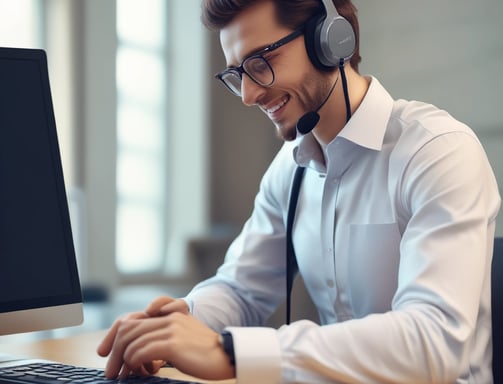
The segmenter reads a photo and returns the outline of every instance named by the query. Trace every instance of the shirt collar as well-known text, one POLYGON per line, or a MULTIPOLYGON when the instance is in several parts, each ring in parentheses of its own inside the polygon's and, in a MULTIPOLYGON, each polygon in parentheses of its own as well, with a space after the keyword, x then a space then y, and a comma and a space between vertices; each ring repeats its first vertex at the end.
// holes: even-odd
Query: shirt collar
MULTIPOLYGON (((371 77, 370 85, 362 102, 349 121, 341 131, 336 138, 343 138, 356 144, 359 146, 378 151, 382 148, 385 132, 391 115, 394 101, 390 95, 375 77, 371 77)), ((300 165, 314 168, 318 170, 324 169, 323 162, 323 155, 320 148, 313 135, 310 133, 297 140, 297 145, 293 151, 295 161, 300 165)))
POLYGON ((376 78, 371 77, 371 82, 368 91, 359 107, 352 116, 350 120, 345 126, 338 136, 353 142, 360 146, 375 150, 381 150, 387 126, 391 115, 394 102, 392 98, 376 78))

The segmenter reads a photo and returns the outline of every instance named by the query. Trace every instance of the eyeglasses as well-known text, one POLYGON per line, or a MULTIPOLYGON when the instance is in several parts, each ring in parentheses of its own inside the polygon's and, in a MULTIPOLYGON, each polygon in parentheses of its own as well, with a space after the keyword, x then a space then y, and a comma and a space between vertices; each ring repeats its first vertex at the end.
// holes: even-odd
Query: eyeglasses
POLYGON ((264 55, 271 52, 292 41, 303 34, 305 28, 301 27, 285 37, 244 59, 239 67, 230 67, 215 75, 235 96, 242 97, 241 89, 243 73, 247 75, 256 83, 261 86, 268 87, 274 83, 275 77, 274 72, 270 64, 264 55))

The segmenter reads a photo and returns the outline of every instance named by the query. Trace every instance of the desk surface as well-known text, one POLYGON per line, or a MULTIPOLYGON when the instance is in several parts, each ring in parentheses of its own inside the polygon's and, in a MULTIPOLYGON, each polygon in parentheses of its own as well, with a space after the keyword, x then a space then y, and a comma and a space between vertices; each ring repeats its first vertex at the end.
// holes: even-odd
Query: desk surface
MULTIPOLYGON (((96 348, 106 332, 102 331, 60 339, 51 339, 15 344, 12 343, 0 344, 0 354, 11 355, 18 357, 22 357, 49 360, 79 366, 97 368, 104 368, 107 360, 97 355, 96 348)), ((183 380, 192 380, 204 383, 233 384, 236 380, 214 381, 207 381, 195 378, 184 374, 173 368, 163 368, 159 374, 159 376, 183 380)))

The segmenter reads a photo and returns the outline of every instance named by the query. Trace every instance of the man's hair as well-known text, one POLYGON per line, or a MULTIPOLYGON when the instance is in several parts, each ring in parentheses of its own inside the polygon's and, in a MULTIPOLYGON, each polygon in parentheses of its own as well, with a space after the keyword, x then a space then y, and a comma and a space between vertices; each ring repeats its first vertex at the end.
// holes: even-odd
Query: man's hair
MULTIPOLYGON (((202 10, 201 19, 204 25, 209 29, 213 31, 218 31, 226 27, 239 14, 251 6, 263 0, 202 0, 202 10)), ((321 15, 324 11, 324 7, 321 0, 270 0, 275 4, 277 21, 284 26, 293 29, 297 28, 316 15, 321 15)), ((356 38, 356 44, 355 51, 350 61, 351 66, 357 71, 361 58, 359 52, 359 27, 357 15, 357 9, 351 0, 332 0, 339 14, 348 20, 354 30, 356 38)))

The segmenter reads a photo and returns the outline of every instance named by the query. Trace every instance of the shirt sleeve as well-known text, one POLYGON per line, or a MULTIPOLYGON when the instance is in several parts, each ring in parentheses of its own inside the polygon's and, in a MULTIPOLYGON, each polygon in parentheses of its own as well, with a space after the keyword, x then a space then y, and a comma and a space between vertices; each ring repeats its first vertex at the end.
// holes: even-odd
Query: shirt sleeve
POLYGON ((226 326, 257 326, 264 325, 268 319, 285 297, 286 292, 285 273, 286 266, 285 213, 289 190, 295 167, 290 146, 287 144, 277 155, 262 178, 259 191, 255 199, 253 212, 240 233, 230 246, 226 254, 224 263, 217 271, 215 276, 195 286, 185 299, 188 304, 192 314, 219 332, 226 326))
MULTIPOLYGON (((233 335, 236 359, 237 384, 262 382, 281 383, 402 383, 459 382, 460 376, 478 368, 473 364, 487 358, 487 344, 473 343, 479 337, 490 342, 490 327, 477 327, 481 316, 490 316, 490 264, 496 216, 500 202, 494 176, 477 140, 471 135, 458 132, 438 136, 422 146, 409 159, 396 159, 403 162, 403 172, 398 179, 396 196, 392 198, 398 220, 404 222, 400 250, 398 286, 389 311, 322 326, 308 321, 298 321, 277 330, 265 328, 229 328, 233 335)), ((214 279, 203 283, 188 297, 194 300, 194 314, 218 325, 260 325, 284 297, 284 209, 274 205, 273 199, 264 194, 259 197, 254 214, 244 230, 244 236, 233 245, 224 265, 214 279), (231 316, 225 311, 236 311, 231 316)), ((282 179, 270 172, 268 180, 282 179)), ((287 194, 277 198, 288 200, 287 194)))

